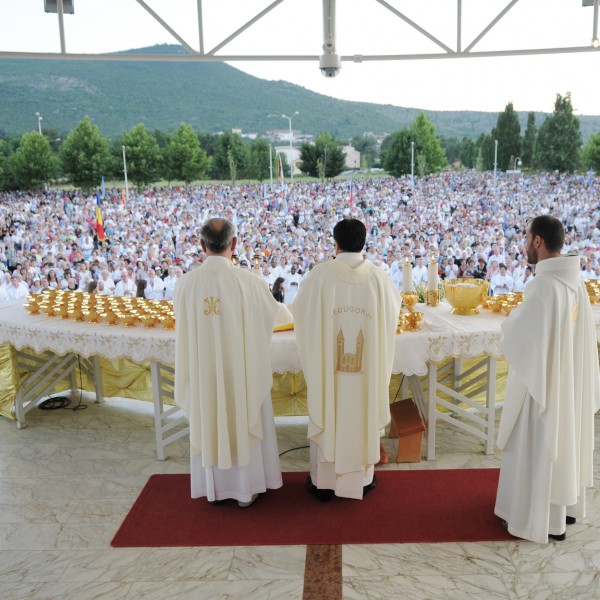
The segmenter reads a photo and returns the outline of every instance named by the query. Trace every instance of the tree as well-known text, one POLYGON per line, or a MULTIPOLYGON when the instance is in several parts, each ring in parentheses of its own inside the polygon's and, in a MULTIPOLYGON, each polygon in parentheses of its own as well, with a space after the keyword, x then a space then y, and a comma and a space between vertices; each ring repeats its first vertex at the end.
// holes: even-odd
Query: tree
POLYGON ((244 176, 247 169, 247 149, 240 135, 231 132, 227 132, 217 137, 215 145, 212 167, 212 177, 223 180, 230 179, 233 181, 239 176, 244 176))
POLYGON ((522 163, 524 167, 528 168, 532 167, 537 131, 535 124, 535 112, 529 112, 528 116, 526 129, 523 138, 521 154, 522 163))
POLYGON ((472 139, 464 137, 462 140, 459 152, 459 158, 463 166, 469 169, 472 169, 476 167, 477 155, 477 151, 475 142, 472 139))
POLYGON ((583 150, 582 156, 583 160, 583 164, 586 169, 592 168, 596 173, 600 172, 600 132, 597 132, 590 137, 583 150))
POLYGON ((321 133, 315 140, 314 144, 304 143, 301 147, 300 157, 301 161, 300 166, 301 171, 313 177, 330 178, 337 176, 342 172, 345 166, 345 155, 338 140, 328 133, 321 133))
POLYGON ((143 187, 158 180, 160 176, 161 158, 162 160, 160 149, 156 140, 152 134, 142 122, 123 134, 121 140, 122 145, 125 147, 128 178, 138 187, 143 187))
POLYGON ((92 124, 90 117, 86 116, 67 137, 61 147, 60 156, 63 172, 76 187, 93 188, 99 185, 102 177, 109 170, 110 160, 108 142, 105 138, 101 136, 99 128, 92 124))
POLYGON ((4 139, 0 139, 0 180, 1 188, 5 190, 17 189, 18 186, 14 174, 11 159, 19 144, 19 140, 15 138, 8 138, 4 139))
POLYGON ((495 141, 491 134, 481 134, 476 143, 477 154, 476 165, 477 169, 483 171, 488 171, 494 169, 494 163, 495 141))
POLYGON ((381 162, 384 168, 392 175, 398 177, 411 173, 412 169, 411 161, 413 156, 413 149, 412 145, 414 142, 414 161, 418 174, 423 175, 440 171, 447 163, 446 155, 439 138, 435 137, 435 128, 428 120, 423 111, 418 116, 410 128, 401 129, 384 140, 381 151, 381 162))
POLYGON ((153 135, 161 151, 165 149, 173 138, 173 135, 169 132, 165 132, 159 129, 155 129, 153 132, 153 135))
POLYGON ((411 128, 415 144, 415 157, 420 157, 418 160, 423 174, 433 173, 441 171, 447 164, 446 156, 439 139, 435 135, 435 128, 422 111, 417 117, 411 128))
POLYGON ((413 133, 409 128, 404 128, 386 137, 381 148, 381 163, 384 169, 390 173, 393 177, 399 177, 411 173, 411 142, 413 142, 413 133))
POLYGON ((57 166, 57 160, 51 149, 50 145, 47 138, 35 131, 23 134, 19 147, 12 156, 11 161, 14 174, 17 184, 24 189, 34 189, 43 187, 46 182, 53 177, 57 166))
POLYGON ((197 134, 199 139, 200 145, 202 147, 209 157, 213 157, 214 155, 216 140, 218 136, 208 133, 201 132, 197 134))
POLYGON ((168 180, 181 180, 185 182, 186 186, 192 181, 206 176, 209 162, 206 154, 202 149, 199 142, 198 137, 190 125, 181 124, 177 131, 168 144, 164 151, 165 173, 168 180))
POLYGON ((270 179, 270 151, 268 142, 264 139, 258 138, 251 143, 250 148, 250 154, 248 176, 253 179, 262 180, 270 179))
POLYGON ((508 170, 511 166, 511 158, 513 165, 515 157, 520 156, 521 148, 520 125, 517 113, 514 110, 512 102, 509 102, 506 106, 504 112, 500 113, 497 120, 497 124, 492 133, 492 138, 498 141, 497 163, 497 167, 502 170, 508 170))
POLYGON ((539 130, 534 155, 534 162, 537 167, 547 170, 557 170, 561 172, 571 172, 576 170, 580 164, 580 152, 582 140, 579 121, 573 113, 570 92, 563 97, 557 93, 553 114, 544 121, 539 130))

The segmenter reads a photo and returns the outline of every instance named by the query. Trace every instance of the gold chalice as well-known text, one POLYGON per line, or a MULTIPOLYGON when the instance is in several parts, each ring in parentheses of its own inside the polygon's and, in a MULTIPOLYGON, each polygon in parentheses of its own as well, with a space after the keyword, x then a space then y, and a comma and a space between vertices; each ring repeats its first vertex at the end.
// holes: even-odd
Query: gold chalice
POLYGON ((403 292, 402 297, 403 301, 409 312, 413 312, 414 306, 418 301, 418 297, 417 293, 413 292, 403 292))
POLYGON ((133 327, 136 325, 138 318, 136 314, 132 313, 126 313, 121 316, 121 322, 122 320, 124 326, 127 327, 133 327))
POLYGON ((28 295, 27 302, 24 306, 27 311, 31 314, 36 315, 40 313, 40 306, 37 298, 32 295, 28 295))
POLYGON ((101 320, 105 322, 108 325, 112 326, 117 325, 118 321, 118 317, 116 314, 111 311, 108 311, 101 314, 100 315, 101 320))
POLYGON ((83 310, 81 306, 74 306, 71 310, 71 316, 75 321, 79 321, 80 322, 85 320, 84 309, 83 310))
POLYGON ((151 314, 146 314, 142 316, 141 315, 140 319, 145 328, 150 328, 155 327, 158 321, 157 317, 155 315, 151 314))
POLYGON ((160 321, 164 329, 171 330, 175 329, 175 321, 174 317, 168 316, 162 316, 161 318, 160 316, 160 321))
POLYGON ((516 303, 510 302, 503 302, 502 305, 502 309, 507 315, 508 316, 517 305, 516 303))
POLYGON ((502 300, 495 297, 493 297, 489 300, 488 301, 488 305, 492 312, 499 313, 502 311, 503 306, 503 302, 502 300))
POLYGON ((407 327, 408 331, 416 331, 420 329, 424 314, 425 313, 417 311, 415 312, 411 312, 406 315, 407 327))
POLYGON ((98 311, 94 308, 90 308, 87 315, 87 320, 92 323, 98 323, 101 321, 101 317, 98 311))
POLYGON ((404 313, 400 312, 397 325, 396 333, 399 334, 403 333, 405 331, 406 323, 406 318, 404 313))

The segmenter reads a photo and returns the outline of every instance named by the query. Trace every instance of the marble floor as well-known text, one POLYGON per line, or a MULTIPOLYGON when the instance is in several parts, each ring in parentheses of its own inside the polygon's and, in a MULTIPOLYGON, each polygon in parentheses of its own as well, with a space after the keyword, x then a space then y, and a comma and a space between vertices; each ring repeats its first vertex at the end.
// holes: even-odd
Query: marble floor
MULTIPOLYGON (((84 395, 85 410, 30 411, 27 428, 18 431, 14 422, 0 417, 0 596, 1 600, 192 599, 302 599, 306 550, 305 546, 112 549, 109 543, 150 474, 188 472, 188 443, 182 440, 168 447, 168 461, 155 461, 153 417, 150 403, 120 399, 94 404, 90 395, 84 395)), ((588 492, 589 518, 569 527, 567 541, 542 545, 522 541, 495 543, 346 545, 342 547, 343 597, 348 599, 439 598, 488 600, 492 598, 531 599, 600 599, 600 488, 588 492)), ((442 423, 438 427, 437 460, 413 465, 388 464, 385 469, 477 468, 499 466, 500 455, 484 456, 482 443, 442 423)), ((280 452, 306 445, 306 418, 276 418, 280 452)), ((281 456, 283 471, 307 470, 308 449, 296 449, 281 456)), ((596 486, 600 485, 600 450, 596 449, 596 486)), ((596 415, 596 446, 600 447, 600 415, 596 415)), ((383 439, 392 457, 394 440, 383 439)))

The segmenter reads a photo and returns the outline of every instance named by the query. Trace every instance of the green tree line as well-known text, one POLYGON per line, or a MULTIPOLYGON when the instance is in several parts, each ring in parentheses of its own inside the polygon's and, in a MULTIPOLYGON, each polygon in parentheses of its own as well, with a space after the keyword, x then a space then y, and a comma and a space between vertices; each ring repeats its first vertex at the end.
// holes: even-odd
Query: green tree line
MULTIPOLYGON (((149 130, 140 123, 111 142, 87 116, 63 140, 55 130, 47 129, 25 133, 20 139, 8 138, 0 139, 0 189, 37 189, 58 178, 84 189, 96 188, 103 177, 107 180, 122 180, 124 176, 123 154, 126 159, 128 180, 135 186, 144 187, 159 181, 188 183, 204 179, 227 180, 250 179, 264 181, 270 178, 271 163, 276 178, 280 159, 285 177, 291 175, 286 154, 272 155, 266 139, 244 140, 240 135, 231 132, 213 135, 194 131, 190 125, 181 124, 175 133, 149 130)), ((419 114, 412 125, 388 135, 379 148, 372 137, 358 136, 350 142, 361 153, 361 169, 379 166, 397 178, 412 173, 421 176, 441 171, 450 164, 483 170, 520 168, 550 171, 572 172, 580 169, 600 171, 600 132, 592 135, 583 148, 578 118, 573 113, 571 95, 562 96, 557 93, 553 112, 537 129, 534 113, 529 113, 526 130, 521 134, 518 116, 511 102, 498 116, 497 123, 490 133, 482 133, 477 140, 439 137, 424 113, 419 114)), ((341 142, 328 133, 322 133, 311 143, 302 144, 298 166, 303 174, 322 179, 335 177, 345 169, 345 158, 341 142)))

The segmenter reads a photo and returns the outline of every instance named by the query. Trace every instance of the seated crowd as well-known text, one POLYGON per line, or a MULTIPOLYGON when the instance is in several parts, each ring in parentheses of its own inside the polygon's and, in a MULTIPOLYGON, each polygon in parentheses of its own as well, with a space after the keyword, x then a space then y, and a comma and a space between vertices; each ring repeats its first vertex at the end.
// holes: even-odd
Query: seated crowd
POLYGON ((381 177, 354 181, 351 200, 349 179, 324 182, 298 182, 282 191, 279 186, 270 191, 264 185, 203 185, 187 188, 146 189, 124 204, 120 190, 108 191, 102 206, 105 240, 99 242, 95 217, 95 196, 63 191, 0 193, 0 301, 9 301, 49 289, 87 290, 93 280, 95 293, 134 296, 140 294, 153 299, 171 299, 178 278, 205 258, 197 238, 200 225, 210 216, 221 215, 233 221, 239 241, 237 260, 239 268, 251 269, 272 287, 276 279, 285 303, 292 303, 302 281, 315 264, 333 257, 332 226, 342 217, 356 217, 368 227, 365 257, 388 273, 399 291, 402 287, 402 266, 408 255, 413 265, 413 284, 426 282, 428 261, 437 254, 440 278, 477 277, 490 281, 490 293, 521 291, 534 275, 524 259, 524 240, 527 218, 533 214, 552 214, 562 220, 568 232, 564 250, 580 254, 582 279, 600 279, 600 211, 595 200, 600 194, 600 179, 586 176, 547 174, 526 176, 518 180, 499 177, 495 183, 491 174, 472 171, 442 174, 418 179, 412 187, 410 180, 381 177))

